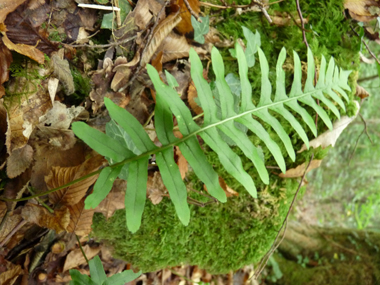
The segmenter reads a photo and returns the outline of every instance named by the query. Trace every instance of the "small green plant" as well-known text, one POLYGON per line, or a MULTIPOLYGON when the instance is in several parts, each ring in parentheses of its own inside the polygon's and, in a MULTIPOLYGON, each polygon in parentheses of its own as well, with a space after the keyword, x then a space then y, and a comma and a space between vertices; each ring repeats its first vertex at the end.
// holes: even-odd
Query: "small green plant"
POLYGON ((241 160, 219 133, 228 137, 250 159, 263 183, 269 184, 269 176, 260 149, 249 140, 246 133, 247 129, 257 135, 268 148, 282 172, 286 171, 284 156, 278 144, 270 136, 260 120, 270 125, 277 134, 285 148, 288 156, 294 161, 295 155, 291 140, 281 124, 269 111, 270 110, 282 116, 294 129, 308 148, 309 139, 299 121, 293 114, 298 114, 316 136, 316 127, 313 118, 299 102, 313 109, 323 121, 328 128, 332 129, 332 123, 327 113, 314 99, 319 100, 340 119, 340 114, 332 99, 345 111, 345 106, 339 94, 349 102, 345 90, 351 90, 347 83, 350 71, 339 70, 332 57, 328 65, 322 55, 318 81, 314 87, 315 68, 313 54, 309 48, 307 56, 308 69, 306 81, 303 89, 301 62, 297 53, 293 51, 294 65, 294 79, 289 95, 285 92, 285 72, 282 67, 286 57, 286 52, 283 48, 278 59, 276 70, 276 92, 272 102, 272 88, 269 78, 269 66, 263 51, 257 46, 261 70, 261 99, 256 107, 252 101, 252 88, 248 78, 247 57, 240 45, 236 43, 235 47, 241 85, 241 95, 237 110, 234 109, 234 97, 226 81, 224 71, 224 63, 218 50, 213 47, 211 55, 216 80, 211 85, 202 77, 203 67, 200 59, 194 50, 190 50, 191 76, 198 91, 198 97, 204 112, 203 126, 199 126, 193 119, 190 111, 174 89, 162 82, 157 71, 151 65, 147 66, 148 73, 153 83, 157 93, 154 119, 157 136, 163 147, 157 147, 150 139, 141 124, 126 110, 117 106, 110 100, 105 97, 105 104, 111 117, 119 126, 120 135, 110 132, 105 134, 81 122, 73 123, 72 128, 75 134, 100 154, 108 158, 110 165, 102 170, 92 193, 85 201, 85 208, 94 208, 104 199, 111 189, 114 181, 117 177, 128 180, 125 201, 127 227, 133 233, 139 229, 146 199, 147 169, 150 158, 154 153, 164 183, 168 190, 180 221, 185 225, 189 224, 190 212, 187 202, 187 190, 173 157, 173 147, 177 145, 199 179, 204 182, 210 194, 221 202, 226 202, 226 195, 219 183, 218 175, 209 163, 198 142, 197 135, 201 137, 209 147, 215 151, 226 171, 242 184, 252 197, 257 198, 257 191, 252 178, 243 168, 241 160), (183 139, 177 139, 173 133, 173 113, 176 118, 183 139), (214 98, 217 93, 218 105, 214 98))
POLYGON ((110 276, 112 277, 107 277, 104 270, 102 263, 99 257, 100 256, 96 256, 91 260, 89 262, 90 276, 84 275, 86 274, 82 274, 77 270, 70 270, 70 276, 73 278, 69 285, 123 285, 134 280, 140 276, 142 272, 135 273, 131 270, 126 270, 120 273, 110 276))

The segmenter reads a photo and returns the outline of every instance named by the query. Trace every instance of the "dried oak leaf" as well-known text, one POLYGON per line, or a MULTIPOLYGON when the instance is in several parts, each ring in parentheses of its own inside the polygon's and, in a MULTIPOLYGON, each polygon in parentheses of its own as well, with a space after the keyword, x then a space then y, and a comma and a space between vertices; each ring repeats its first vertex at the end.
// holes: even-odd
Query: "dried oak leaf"
MULTIPOLYGON (((48 176, 45 177, 45 181, 47 185, 49 190, 64 185, 82 177, 88 174, 97 170, 105 161, 104 157, 97 155, 87 160, 80 165, 73 167, 58 167, 60 166, 53 167, 48 176)), ((84 196, 89 188, 96 180, 99 174, 89 177, 70 186, 60 190, 54 192, 49 194, 49 201, 53 204, 59 203, 65 205, 74 205, 78 203, 84 196)))
MULTIPOLYGON (((81 265, 86 263, 86 261, 82 253, 80 248, 77 248, 69 253, 66 258, 66 260, 63 267, 63 272, 67 271, 67 270, 75 268, 81 265)), ((83 246, 83 250, 88 260, 92 259, 95 256, 100 252, 100 247, 93 248, 91 247, 87 244, 88 245, 83 246)))
POLYGON ((71 73, 68 61, 66 59, 62 59, 60 54, 54 53, 51 57, 51 62, 53 69, 54 76, 57 77, 62 84, 64 88, 65 92, 66 95, 70 95, 74 93, 75 91, 74 83, 72 74, 71 73))
POLYGON ((84 208, 85 204, 84 202, 85 198, 81 198, 83 199, 78 203, 74 205, 68 206, 68 207, 70 214, 70 222, 67 228, 67 231, 70 232, 74 233, 79 236, 83 236, 88 235, 91 231, 92 220, 94 213, 95 209, 90 209, 88 210, 84 208))
POLYGON ((63 207, 59 209, 54 210, 54 213, 50 213, 45 207, 34 204, 28 203, 23 207, 21 215, 25 220, 29 222, 34 223, 42 227, 45 227, 56 231, 57 235, 58 233, 66 231, 68 225, 70 221, 70 213, 68 207, 63 207))
POLYGON ((24 273, 20 265, 15 265, 5 260, 6 264, 2 264, 3 267, 5 267, 0 275, 0 284, 5 285, 10 285, 14 284, 16 280, 20 275, 24 273), (5 268, 5 271, 3 271, 4 270, 5 268))
POLYGON ((13 178, 19 175, 27 169, 30 165, 32 161, 33 157, 33 148, 29 145, 28 144, 23 147, 13 150, 10 155, 7 159, 7 174, 9 178, 13 178))
POLYGON ((366 99, 365 98, 369 97, 369 93, 366 89, 359 85, 357 85, 356 88, 356 94, 354 94, 362 99, 366 99))
MULTIPOLYGON (((287 173, 281 173, 279 176, 282 178, 292 178, 301 177, 304 175, 308 162, 306 164, 306 162, 300 165, 295 168, 289 169, 285 172, 287 173)), ((321 164, 322 160, 312 160, 308 169, 307 168, 307 172, 308 172, 313 169, 318 168, 321 164)))

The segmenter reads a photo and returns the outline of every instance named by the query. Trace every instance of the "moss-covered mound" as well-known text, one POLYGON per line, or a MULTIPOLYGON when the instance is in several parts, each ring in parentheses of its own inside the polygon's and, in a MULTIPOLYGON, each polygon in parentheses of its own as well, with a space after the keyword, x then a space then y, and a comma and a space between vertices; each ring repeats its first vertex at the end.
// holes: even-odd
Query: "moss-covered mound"
MULTIPOLYGON (((271 246, 286 214, 298 184, 298 180, 282 179, 277 176, 278 170, 271 172, 269 186, 263 185, 258 179, 252 163, 242 156, 244 168, 253 177, 258 189, 258 199, 253 199, 236 180, 224 171, 217 158, 216 154, 204 146, 209 160, 221 177, 223 177, 229 186, 239 192, 239 197, 230 198, 226 204, 211 204, 205 207, 191 205, 191 220, 189 226, 185 227, 180 223, 170 200, 165 198, 159 205, 154 206, 148 200, 144 213, 141 227, 136 234, 132 234, 125 228, 125 211, 119 211, 108 221, 101 215, 95 215, 93 229, 95 238, 104 240, 114 248, 115 255, 130 262, 144 271, 152 271, 169 266, 174 266, 183 263, 197 265, 213 273, 223 273, 259 261, 271 246)), ((284 67, 287 72, 286 84, 289 90, 292 82, 292 50, 298 51, 302 61, 306 63, 306 49, 299 24, 295 23, 298 18, 295 1, 284 1, 271 6, 268 11, 271 16, 290 19, 284 26, 270 25, 261 13, 250 12, 237 16, 234 10, 219 11, 224 20, 218 22, 215 27, 226 37, 243 38, 242 25, 254 31, 258 30, 261 35, 262 48, 271 67, 270 78, 274 82, 277 57, 282 47, 286 47, 289 55, 284 67)), ((314 54, 317 66, 322 53, 328 60, 332 55, 340 67, 354 71, 350 78, 350 86, 355 90, 357 72, 359 61, 360 40, 351 32, 350 21, 345 18, 342 0, 325 1, 316 0, 300 1, 304 18, 307 19, 306 32, 308 42, 314 54)), ((284 148, 283 153, 288 169, 300 164, 310 158, 311 151, 315 151, 315 158, 321 158, 326 154, 326 150, 310 150, 298 155, 296 162, 291 161, 284 148)), ((259 65, 257 64, 250 70, 249 77, 252 83, 254 100, 257 105, 260 96, 261 80, 259 65)), ((295 150, 301 147, 302 141, 289 124, 276 114, 274 114, 291 137, 295 150)), ((267 149, 257 137, 249 134, 252 141, 262 148, 266 166, 277 166, 267 149)), ((226 73, 237 73, 237 63, 225 48, 222 52, 226 63, 226 73)), ((190 186, 200 192, 203 188, 194 176, 190 175, 187 179, 190 186)), ((269 126, 262 122, 274 140, 281 146, 281 142, 269 126)), ((318 120, 318 134, 325 130, 322 120, 318 120)), ((190 196, 201 201, 205 198, 191 191, 190 196)), ((352 114, 355 108, 352 102, 347 107, 347 113, 352 114)), ((250 0, 234 1, 238 4, 249 4, 250 0)), ((304 129, 308 130, 304 122, 300 122, 304 129)), ((325 108, 333 120, 331 112, 325 108)), ((217 12, 211 9, 210 14, 217 12)), ((312 138, 310 131, 307 135, 312 138)), ((350 98, 354 97, 352 92, 350 98)))

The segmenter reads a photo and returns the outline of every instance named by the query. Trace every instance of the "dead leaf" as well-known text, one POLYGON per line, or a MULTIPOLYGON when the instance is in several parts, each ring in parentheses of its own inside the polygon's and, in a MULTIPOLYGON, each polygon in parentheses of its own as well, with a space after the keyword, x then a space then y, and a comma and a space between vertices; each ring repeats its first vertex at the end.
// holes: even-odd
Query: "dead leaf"
POLYGON ((380 4, 378 1, 366 0, 345 0, 344 5, 345 9, 348 9, 351 17, 356 20, 362 22, 368 22, 374 19, 380 15, 380 4))
POLYGON ((157 16, 159 12, 162 8, 162 4, 158 1, 146 0, 139 0, 133 12, 134 12, 134 21, 135 25, 139 27, 140 30, 144 30, 149 24, 153 16, 157 16))
POLYGON ((54 76, 57 77, 62 84, 64 88, 65 92, 66 95, 70 95, 74 93, 75 91, 74 83, 72 74, 71 73, 68 61, 65 59, 63 59, 63 49, 62 52, 54 53, 52 54, 51 58, 51 62, 53 69, 54 76))
POLYGON ((161 74, 163 70, 162 69, 162 65, 163 51, 159 51, 161 52, 157 52, 159 53, 153 57, 151 65, 156 69, 159 74, 161 74))
MULTIPOLYGON (((48 176, 45 177, 45 181, 47 185, 49 190, 63 185, 73 181, 82 177, 88 174, 97 170, 105 161, 104 156, 97 155, 87 160, 80 165, 73 167, 53 167, 48 176)), ((60 203, 64 205, 75 205, 83 198, 87 191, 90 185, 94 183, 99 175, 95 175, 85 179, 68 187, 54 192, 49 194, 49 201, 53 204, 60 203)))
POLYGON ((362 99, 366 99, 365 98, 369 97, 369 94, 367 90, 361 86, 360 85, 356 85, 356 94, 354 94, 362 99))
MULTIPOLYGON (((309 163, 307 162, 306 162, 302 164, 296 167, 297 168, 288 169, 285 174, 283 173, 280 174, 279 177, 284 178, 294 178, 301 177, 304 175, 306 168, 309 163)), ((308 172, 313 169, 318 168, 321 164, 322 160, 312 160, 308 169, 307 168, 307 172, 308 172)))
POLYGON ((4 225, 0 232, 0 242, 3 242, 6 237, 7 239, 7 237, 18 224, 23 220, 20 214, 14 212, 10 214, 9 214, 6 219, 4 223, 4 225))
POLYGON ((83 199, 78 203, 74 205, 70 206, 68 206, 70 213, 70 222, 67 228, 67 232, 72 232, 79 236, 83 236, 88 235, 91 231, 92 220, 94 213, 95 209, 89 209, 91 210, 84 209, 85 203, 84 204, 85 198, 81 198, 83 199))
POLYGON ((69 129, 71 123, 84 109, 84 107, 80 106, 68 108, 63 104, 57 101, 54 101, 53 108, 51 109, 44 115, 39 118, 40 125, 47 125, 51 128, 60 129, 69 129))
POLYGON ((5 202, 4 201, 0 201, 0 222, 2 218, 3 218, 7 211, 7 206, 5 202))
MULTIPOLYGON (((75 268, 81 265, 86 263, 86 261, 79 247, 69 253, 66 258, 66 260, 64 264, 62 272, 75 268)), ((86 246, 83 246, 83 250, 88 260, 90 260, 100 252, 100 247, 93 248, 88 245, 84 245, 86 246)))
POLYGON ((3 35, 2 39, 3 43, 7 46, 8 49, 13 50, 32 59, 36 61, 40 64, 43 64, 45 59, 43 53, 34 46, 27 45, 23 44, 15 44, 7 37, 6 30, 7 32, 6 26, 2 23, 0 23, 0 30, 3 35))
MULTIPOLYGON (((356 100, 355 102, 358 108, 355 116, 351 117, 346 116, 342 116, 340 120, 336 121, 333 125, 333 130, 329 131, 326 132, 320 135, 316 138, 310 141, 309 146, 315 148, 317 148, 321 146, 323 149, 331 145, 333 147, 334 147, 336 142, 343 131, 356 117, 358 113, 360 108, 359 104, 356 100)), ((300 153, 307 149, 305 143, 300 150, 297 152, 300 153)))
POLYGON ((13 178, 19 175, 27 169, 30 165, 32 161, 34 152, 32 147, 29 145, 25 145, 24 147, 13 150, 10 155, 7 159, 7 174, 9 178, 13 178))
POLYGON ((198 115, 202 113, 203 113, 203 109, 198 105, 194 99, 197 98, 198 98, 197 90, 196 89, 193 81, 191 81, 190 85, 189 83, 188 94, 188 101, 189 105, 194 112, 198 115))
POLYGON ((125 204, 124 202, 125 198, 126 180, 116 179, 110 192, 102 202, 96 207, 95 212, 99 212, 103 214, 106 218, 107 219, 113 215, 116 210, 123 209, 125 208, 125 204))
POLYGON ((163 196, 167 194, 167 190, 163 182, 160 174, 157 170, 156 172, 154 172, 153 176, 149 175, 148 178, 147 187, 147 191, 148 197, 154 205, 155 205, 159 204, 162 200, 163 196))
POLYGON ((222 188, 226 194, 227 197, 238 196, 239 196, 239 193, 234 190, 228 186, 222 177, 219 177, 219 183, 222 188))
POLYGON ((6 268, 5 271, 0 274, 0 284, 5 285, 10 285, 14 284, 14 283, 20 275, 24 273, 20 265, 15 265, 10 262, 6 261, 5 260, 6 264, 1 264, 6 268))
MULTIPOLYGON (((183 0, 175 0, 174 3, 180 7, 180 11, 182 19, 178 25, 175 27, 176 31, 183 35, 193 32, 193 27, 191 21, 191 14, 183 0)), ((200 4, 198 0, 187 0, 188 3, 191 8, 196 15, 198 16, 200 11, 200 4)))
POLYGON ((5 94, 5 90, 3 86, 1 85, 5 82, 8 81, 9 77, 9 67, 13 60, 12 55, 9 49, 0 41, 0 98, 4 96, 5 94))
POLYGON ((53 104, 55 100, 55 96, 58 88, 59 80, 59 79, 52 77, 50 77, 48 81, 48 91, 52 102, 53 104))
POLYGON ((181 20, 181 15, 177 11, 177 13, 167 16, 163 21, 158 24, 154 31, 152 35, 151 41, 148 44, 147 48, 145 49, 141 59, 140 64, 141 66, 145 66, 150 60, 153 55, 166 37, 181 20))
POLYGON ((21 215, 25 220, 29 222, 34 223, 42 227, 45 227, 54 230, 59 234, 61 232, 66 231, 68 225, 70 221, 70 213, 68 208, 64 207, 54 210, 53 214, 48 211, 45 207, 30 203, 28 203, 23 207, 21 215))
MULTIPOLYGON (((12 12, 17 9, 17 7, 25 2, 27 0, 4 0, 0 1, 2 2, 0 6, 0 23, 3 23, 5 20, 8 14, 12 12)), ((2 284, 1 282, 0 284, 2 284)))
POLYGON ((175 160, 177 165, 178 165, 182 180, 186 177, 186 174, 188 170, 188 163, 186 159, 182 154, 178 146, 175 146, 175 160))

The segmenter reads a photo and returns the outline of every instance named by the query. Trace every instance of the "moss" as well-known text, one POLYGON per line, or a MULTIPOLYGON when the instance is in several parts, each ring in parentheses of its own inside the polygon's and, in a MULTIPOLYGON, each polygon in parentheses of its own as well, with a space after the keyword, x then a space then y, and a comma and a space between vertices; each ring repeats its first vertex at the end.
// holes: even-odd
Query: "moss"
MULTIPOLYGON (((186 227, 181 224, 176 216, 174 208, 169 199, 154 207, 149 201, 144 211, 142 225, 139 231, 133 235, 125 228, 125 211, 119 211, 107 222, 102 215, 95 215, 93 228, 95 237, 103 239, 113 247, 115 255, 130 262, 144 271, 152 271, 169 266, 173 266, 183 263, 197 265, 213 273, 223 273, 237 269, 247 264, 258 262, 271 246, 289 207, 290 202, 298 185, 298 180, 281 179, 277 176, 279 170, 272 170, 269 186, 264 185, 260 180, 252 162, 245 157, 239 148, 232 148, 241 158, 245 170, 251 175, 258 189, 258 199, 253 199, 241 185, 226 172, 213 151, 205 145, 203 147, 210 163, 229 186, 239 192, 239 197, 230 198, 226 204, 214 204, 203 207, 191 206, 191 223, 186 227)), ((354 93, 359 65, 360 40, 352 34, 349 21, 344 18, 343 0, 323 1, 306 1, 300 1, 304 17, 308 19, 306 36, 318 66, 321 55, 325 56, 328 61, 333 56, 340 67, 353 70, 349 83, 353 91, 349 95, 350 101, 347 105, 347 114, 351 115, 355 112, 354 93)), ((261 34, 262 48, 271 67, 269 77, 274 87, 276 61, 282 46, 287 49, 289 59, 285 62, 287 91, 291 88, 293 68, 292 63, 292 49, 298 53, 304 66, 306 65, 306 48, 303 42, 301 29, 293 24, 281 27, 270 25, 260 13, 247 13, 235 18, 233 10, 221 11, 223 20, 215 26, 225 37, 243 38, 242 25, 254 31, 258 30, 261 34)), ((261 122, 272 138, 280 147, 288 169, 308 161, 314 152, 314 159, 322 159, 327 153, 328 149, 312 149, 299 154, 295 162, 290 159, 279 137, 266 122, 261 122)), ((298 18, 294 1, 284 1, 270 7, 268 14, 288 16, 298 18)), ((259 65, 257 64, 248 71, 253 90, 253 100, 256 105, 260 99, 261 77, 259 65)), ((272 113, 280 122, 291 139, 295 150, 300 149, 303 142, 288 123, 278 114, 272 113)), ((277 165, 267 148, 258 137, 248 132, 249 139, 262 149, 267 167, 277 165)), ((238 73, 238 65, 227 49, 220 50, 225 61, 226 73, 238 73)), ((194 174, 187 176, 189 186, 202 191, 202 185, 194 174)), ((320 118, 317 125, 319 135, 327 129, 320 118)), ((305 123, 300 122, 311 140, 313 136, 305 123)), ((250 0, 240 0, 235 4, 249 4, 250 0)), ((321 105, 333 120, 333 114, 325 106, 321 105)), ((191 197, 200 200, 205 198, 191 193, 191 197)), ((313 115, 313 111, 305 107, 313 115)))

